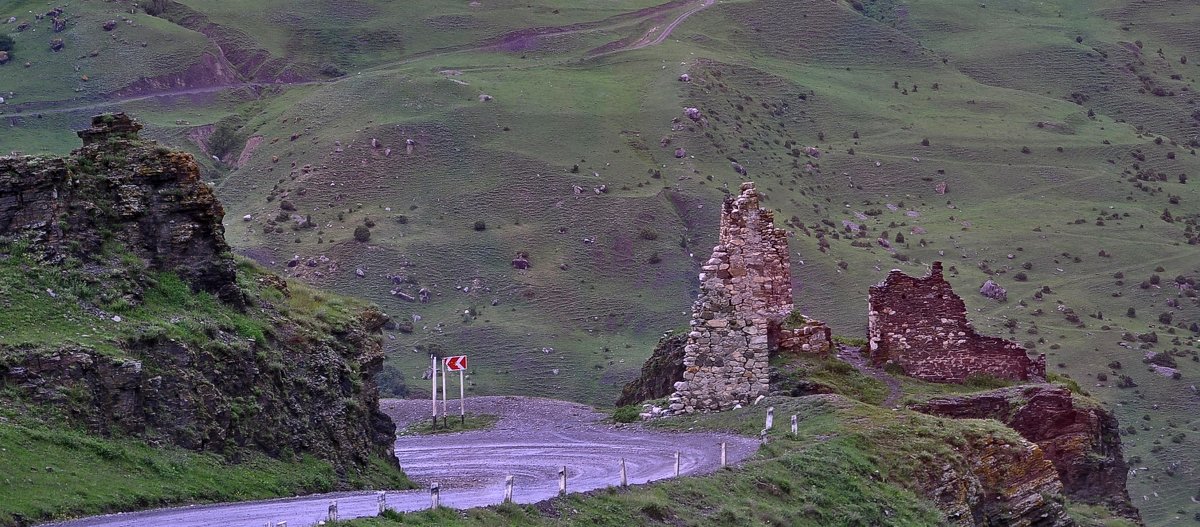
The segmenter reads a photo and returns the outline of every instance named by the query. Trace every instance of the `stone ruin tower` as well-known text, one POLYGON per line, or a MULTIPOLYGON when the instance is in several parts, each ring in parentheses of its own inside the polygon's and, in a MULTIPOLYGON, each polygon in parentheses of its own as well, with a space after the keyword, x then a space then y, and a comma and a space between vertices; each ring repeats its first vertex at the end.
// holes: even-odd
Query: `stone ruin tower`
MULTIPOLYGON (((700 274, 701 291, 693 306, 691 329, 684 352, 684 379, 675 384, 675 392, 670 398, 669 413, 681 413, 729 409, 738 404, 747 404, 769 391, 769 352, 779 342, 781 322, 793 311, 789 253, 786 231, 774 227, 772 212, 759 206, 759 196, 753 183, 742 183, 739 195, 727 197, 723 205, 718 243, 700 274)), ((829 339, 826 328, 823 337, 829 339)))

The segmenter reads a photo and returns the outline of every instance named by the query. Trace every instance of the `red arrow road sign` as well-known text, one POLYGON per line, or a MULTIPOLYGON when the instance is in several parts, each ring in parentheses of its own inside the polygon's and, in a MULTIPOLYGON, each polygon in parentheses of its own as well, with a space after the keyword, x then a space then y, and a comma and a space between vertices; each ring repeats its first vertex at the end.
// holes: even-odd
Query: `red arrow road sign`
POLYGON ((445 358, 445 366, 448 371, 461 371, 467 369, 467 356, 453 356, 445 358))

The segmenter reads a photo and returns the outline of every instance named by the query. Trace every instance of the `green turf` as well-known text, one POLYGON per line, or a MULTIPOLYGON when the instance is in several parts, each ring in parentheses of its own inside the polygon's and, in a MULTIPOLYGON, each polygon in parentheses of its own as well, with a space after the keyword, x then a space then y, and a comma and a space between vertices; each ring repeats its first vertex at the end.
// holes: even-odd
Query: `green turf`
MULTIPOLYGON (((66 429, 34 425, 26 426, 7 420, 0 423, 0 462, 0 525, 25 525, 32 522, 86 515, 166 506, 171 504, 247 500, 335 490, 340 477, 329 463, 308 457, 290 463, 259 456, 234 465, 215 455, 197 453, 170 447, 153 448, 138 440, 102 438, 66 429)), ((380 463, 358 477, 353 485, 369 488, 391 488, 404 482, 393 469, 380 463)))
MULTIPOLYGON (((614 18, 654 2, 586 4, 559 2, 458 4, 364 2, 337 14, 318 2, 293 3, 299 22, 277 7, 243 15, 236 2, 183 2, 301 72, 331 61, 349 75, 335 79, 315 73, 317 84, 120 103, 151 125, 148 134, 198 153, 227 208, 230 243, 277 270, 295 254, 333 258, 338 267, 302 279, 378 303, 398 319, 422 318, 387 342, 391 359, 418 397, 427 350, 447 350, 472 356, 471 393, 544 395, 608 406, 666 329, 685 323, 697 288, 694 276, 715 241, 717 212, 724 189, 741 183, 728 158, 745 165, 780 222, 789 221, 798 307, 847 336, 864 333, 866 289, 895 267, 918 275, 939 258, 981 332, 1010 337, 1047 356, 1051 370, 1074 379, 1138 432, 1125 437, 1127 454, 1146 470, 1131 479, 1131 493, 1151 526, 1200 511, 1192 501, 1200 475, 1166 469, 1197 457, 1195 395, 1198 303, 1172 285, 1176 277, 1200 278, 1195 240, 1200 179, 1195 91, 1200 52, 1197 7, 1187 3, 1059 0, 1039 2, 864 1, 866 15, 828 0, 724 1, 687 19, 662 45, 595 57, 593 51, 612 42, 635 40, 683 10, 675 5, 660 15, 614 18), (265 139, 245 164, 215 163, 188 134, 235 114, 247 116, 237 137, 265 139), (1176 381, 1147 370, 1139 342, 1120 346, 1122 333, 1159 335, 1153 350, 1174 353, 1182 378, 1176 381), (489 39, 512 30, 558 25, 575 31, 503 49, 489 39), (429 304, 403 302, 384 275, 402 275, 434 294, 429 304), (322 227, 297 231, 285 220, 265 232, 285 198, 322 227), (670 129, 684 105, 702 108, 709 125, 670 129), (974 293, 987 277, 1009 289, 1009 302, 997 303, 974 293), (519 250, 529 253, 533 269, 516 273, 508 263, 519 250), (374 225, 368 245, 352 241, 352 231, 369 219, 374 225), (790 154, 808 145, 822 148, 820 160, 790 154), (867 227, 862 237, 846 232, 843 219, 867 227), (1116 389, 1118 375, 1128 375, 1139 387, 1116 389), (875 242, 886 232, 895 256, 875 242), (676 146, 687 148, 688 158, 674 159, 676 146), (1161 283, 1140 288, 1155 273, 1161 283)), ((57 109, 97 103, 98 93, 73 101, 74 78, 92 60, 47 54, 47 69, 0 66, 1 82, 32 86, 57 109)), ((83 125, 91 108, 38 118, 26 115, 0 136, 0 151, 65 151, 75 143, 67 129, 83 125)), ((85 84, 137 78, 126 68, 114 67, 85 84)), ((92 23, 68 28, 86 38, 108 38, 92 23)), ((93 17, 117 4, 79 6, 93 17)), ((148 20, 137 31, 176 32, 148 20)), ((153 48, 134 48, 148 65, 153 48)))

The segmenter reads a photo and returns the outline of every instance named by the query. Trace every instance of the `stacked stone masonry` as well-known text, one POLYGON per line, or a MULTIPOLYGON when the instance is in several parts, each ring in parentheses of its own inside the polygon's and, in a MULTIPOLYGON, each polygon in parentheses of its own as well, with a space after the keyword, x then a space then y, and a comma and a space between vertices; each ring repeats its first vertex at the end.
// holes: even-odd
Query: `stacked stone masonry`
POLYGON ((818 323, 810 323, 796 329, 783 329, 781 324, 793 310, 789 252, 786 232, 774 227, 772 212, 759 207, 759 196, 753 183, 742 183, 739 195, 727 197, 723 206, 718 243, 699 275, 701 291, 693 307, 691 326, 684 352, 684 379, 675 384, 668 409, 672 414, 731 409, 738 404, 747 404, 769 392, 769 356, 782 344, 815 352, 829 350, 828 329, 818 323))
POLYGON ((902 368, 907 375, 933 382, 959 383, 974 375, 990 375, 1005 379, 1043 381, 1045 377, 1045 355, 1032 360, 1023 347, 1011 341, 977 334, 966 317, 966 305, 942 276, 942 262, 934 262, 931 273, 923 278, 912 277, 894 269, 883 282, 869 289, 869 336, 871 361, 876 365, 895 364, 902 368))

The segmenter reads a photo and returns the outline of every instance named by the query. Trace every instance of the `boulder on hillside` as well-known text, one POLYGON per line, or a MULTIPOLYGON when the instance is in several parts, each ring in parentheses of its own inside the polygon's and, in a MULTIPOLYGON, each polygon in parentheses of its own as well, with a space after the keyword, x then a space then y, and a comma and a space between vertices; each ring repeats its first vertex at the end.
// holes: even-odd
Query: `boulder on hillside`
POLYGON ((55 52, 61 51, 65 46, 63 39, 59 38, 54 39, 50 40, 50 49, 55 52))
POLYGON ((10 59, 10 56, 7 51, 4 51, 0 50, 0 65, 7 63, 10 59))
POLYGON ((107 20, 103 25, 103 29, 106 31, 113 31, 117 26, 117 20, 107 20))
POLYGON ((1007 291, 998 284, 990 279, 989 279, 980 287, 980 294, 986 297, 1002 302, 1007 301, 1007 291))
POLYGON ((512 260, 511 264, 514 269, 523 270, 529 269, 531 265, 528 259, 526 254, 522 252, 517 254, 515 258, 512 260))

